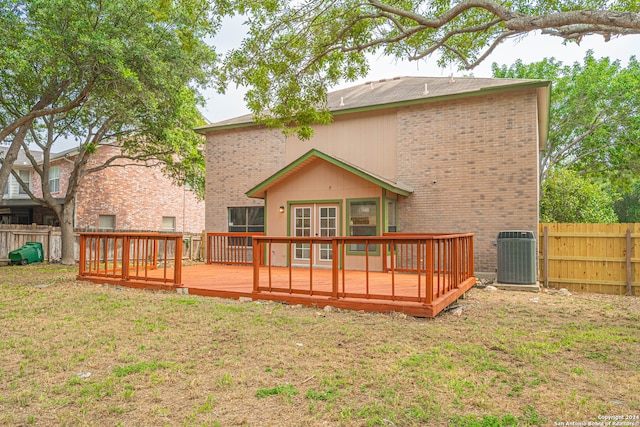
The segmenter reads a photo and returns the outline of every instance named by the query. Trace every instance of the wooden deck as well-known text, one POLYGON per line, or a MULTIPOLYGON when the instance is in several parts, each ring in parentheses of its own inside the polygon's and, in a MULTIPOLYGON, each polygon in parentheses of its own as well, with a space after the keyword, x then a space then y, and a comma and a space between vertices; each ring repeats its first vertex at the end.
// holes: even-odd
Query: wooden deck
MULTIPOLYGON (((465 281, 461 286, 437 298, 438 278, 433 279, 434 294, 432 303, 409 301, 419 294, 423 297, 425 291, 424 274, 420 292, 418 292, 419 285, 415 274, 394 274, 379 272, 368 272, 368 293, 366 287, 367 279, 365 271, 345 271, 344 282, 340 284, 338 298, 332 297, 332 269, 312 269, 312 285, 310 290, 310 271, 306 268, 292 268, 291 286, 289 290, 289 269, 285 267, 271 267, 271 291, 268 290, 269 270, 266 266, 260 269, 260 282, 265 284, 258 293, 253 291, 253 268, 248 266, 199 265, 182 267, 182 285, 178 286, 154 282, 144 282, 112 280, 108 278, 79 278, 96 282, 117 284, 125 286, 150 289, 169 290, 196 295, 236 299, 246 297, 256 300, 266 300, 277 301, 293 305, 298 304, 322 308, 328 305, 336 308, 374 312, 396 311, 419 317, 434 317, 475 284, 475 278, 465 281), (354 297, 366 293, 383 297, 371 298, 354 297)), ((151 270, 148 275, 162 277, 162 270, 151 270)), ((440 283, 443 289, 445 283, 440 283)))
POLYGON ((225 233, 208 233, 207 265, 182 267, 181 247, 182 239, 180 235, 153 233, 81 233, 79 274, 77 279, 147 289, 172 290, 190 294, 228 298, 248 297, 254 300, 271 300, 322 308, 328 305, 345 309, 383 312, 396 311, 423 317, 434 317, 475 284, 473 264, 473 234, 449 234, 445 235, 392 233, 379 236, 281 237, 225 233), (272 256, 277 245, 286 249, 287 259, 293 259, 293 247, 306 244, 309 249, 308 265, 304 267, 282 267, 273 265, 272 256), (330 265, 315 265, 313 248, 330 246, 330 265), (355 245, 365 248, 364 253, 349 255, 346 249, 355 245))

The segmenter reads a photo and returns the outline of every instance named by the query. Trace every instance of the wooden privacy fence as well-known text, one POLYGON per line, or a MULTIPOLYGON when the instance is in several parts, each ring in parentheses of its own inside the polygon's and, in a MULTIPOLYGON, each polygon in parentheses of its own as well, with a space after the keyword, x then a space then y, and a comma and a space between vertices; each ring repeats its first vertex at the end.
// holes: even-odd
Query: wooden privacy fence
POLYGON ((545 287, 564 288, 575 291, 625 295, 640 295, 640 223, 604 224, 585 224, 541 223, 539 227, 539 279, 545 287))
POLYGON ((46 226, 18 225, 10 225, 2 224, 0 227, 0 265, 9 262, 9 253, 12 251, 21 247, 28 242, 38 242, 42 243, 45 261, 57 261, 61 259, 61 236, 59 228, 46 226))
POLYGON ((79 279, 97 282, 111 282, 124 284, 134 287, 139 284, 143 288, 172 289, 182 284, 182 235, 176 234, 144 233, 79 233, 80 242, 79 279))

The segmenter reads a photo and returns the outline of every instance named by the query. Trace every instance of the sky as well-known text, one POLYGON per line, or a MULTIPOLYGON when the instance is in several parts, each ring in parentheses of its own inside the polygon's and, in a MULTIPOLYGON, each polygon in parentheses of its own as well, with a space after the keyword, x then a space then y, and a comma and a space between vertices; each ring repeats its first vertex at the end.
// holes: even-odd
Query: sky
MULTIPOLYGON (((543 35, 531 34, 518 41, 507 41, 500 46, 481 64, 472 71, 457 71, 456 67, 441 69, 436 64, 437 57, 433 56, 416 62, 398 61, 394 58, 382 56, 371 58, 370 71, 367 77, 353 82, 348 82, 330 89, 330 91, 356 85, 366 82, 402 76, 429 76, 434 77, 472 75, 476 77, 491 77, 491 66, 493 62, 503 65, 512 65, 518 58, 527 63, 539 61, 546 57, 553 57, 566 64, 581 62, 588 50, 593 50, 596 58, 607 57, 620 60, 625 67, 631 55, 640 56, 640 35, 620 37, 605 43, 600 36, 587 36, 578 47, 575 43, 563 45, 560 38, 543 35)), ((230 86, 223 96, 213 90, 209 90, 203 93, 206 103, 201 112, 210 124, 249 113, 244 101, 244 89, 230 86)), ((218 53, 223 54, 229 50, 239 46, 245 33, 241 19, 227 19, 213 42, 218 53)), ((70 140, 61 140, 57 142, 54 150, 58 152, 77 147, 77 142, 70 140)))
MULTIPOLYGON (((583 39, 579 46, 574 43, 563 45, 560 38, 537 34, 531 34, 519 41, 507 41, 500 46, 482 63, 472 71, 458 71, 456 67, 441 69, 436 64, 436 57, 431 57, 416 62, 402 61, 398 62, 395 58, 380 56, 371 58, 370 73, 366 78, 343 84, 331 89, 340 89, 366 82, 402 76, 429 76, 434 77, 472 75, 476 77, 492 77, 491 66, 493 62, 503 65, 511 65, 519 58, 525 63, 537 62, 546 57, 553 57, 566 64, 581 62, 588 50, 593 50, 596 58, 607 57, 620 60, 625 67, 631 55, 640 56, 640 35, 619 37, 605 43, 601 36, 590 36, 583 39)), ((207 120, 213 123, 249 113, 243 99, 245 89, 231 86, 223 96, 211 90, 204 93, 206 104, 202 111, 207 120)), ((218 52, 223 53, 239 45, 244 33, 240 19, 225 22, 214 42, 218 52)))

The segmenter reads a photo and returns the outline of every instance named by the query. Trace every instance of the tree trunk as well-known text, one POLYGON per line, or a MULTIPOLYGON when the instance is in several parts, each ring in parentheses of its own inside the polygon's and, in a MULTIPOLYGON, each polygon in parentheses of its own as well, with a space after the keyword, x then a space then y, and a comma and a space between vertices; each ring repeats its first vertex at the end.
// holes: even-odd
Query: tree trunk
POLYGON ((19 128, 11 144, 5 153, 2 164, 0 168, 0 195, 3 195, 13 166, 18 155, 23 142, 30 128, 31 122, 27 123, 19 128))
POLYGON ((73 198, 66 203, 65 203, 59 217, 61 229, 61 234, 62 252, 61 263, 64 265, 75 265, 75 255, 74 250, 75 244, 74 223, 73 225, 75 198, 73 198))

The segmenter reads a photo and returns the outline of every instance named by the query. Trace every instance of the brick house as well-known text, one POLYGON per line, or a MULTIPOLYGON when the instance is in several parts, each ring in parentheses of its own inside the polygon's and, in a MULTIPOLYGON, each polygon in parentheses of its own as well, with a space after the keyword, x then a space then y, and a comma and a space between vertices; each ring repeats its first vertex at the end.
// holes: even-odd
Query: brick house
MULTIPOLYGON (((539 154, 546 144, 551 82, 518 79, 401 77, 356 86, 329 93, 328 106, 335 116, 332 124, 314 126, 314 136, 307 142, 252 123, 251 114, 196 129, 207 139, 206 219, 205 227, 208 232, 243 231, 263 231, 268 235, 378 235, 388 231, 433 233, 470 232, 475 233, 475 264, 477 272, 496 272, 496 237, 500 230, 529 230, 537 232, 539 196, 539 154)), ((332 254, 314 250, 314 263, 320 265, 330 260, 332 254)), ((292 263, 299 259, 303 265, 310 253, 301 247, 295 249, 292 263)), ((351 245, 346 256, 359 257, 364 249, 351 245)), ((288 262, 284 254, 274 254, 274 263, 284 265, 288 262)))
MULTIPOLYGON (((164 176, 160 168, 143 164, 129 165, 122 167, 110 167, 85 176, 80 184, 76 199, 74 227, 80 229, 174 231, 200 233, 204 228, 204 202, 198 199, 190 189, 174 185, 170 179, 164 176)), ((58 225, 56 216, 50 209, 39 206, 28 197, 11 175, 0 205, 0 223, 58 225)), ((72 161, 78 152, 74 149, 51 155, 49 183, 53 195, 59 203, 63 203, 73 165, 72 161)), ((41 196, 40 176, 33 169, 22 151, 14 165, 36 196, 41 196)), ((103 164, 108 159, 120 153, 117 147, 102 145, 90 159, 87 168, 103 164)), ((42 153, 33 152, 36 159, 42 160, 42 153)), ((120 161, 120 166, 126 162, 120 161)))

